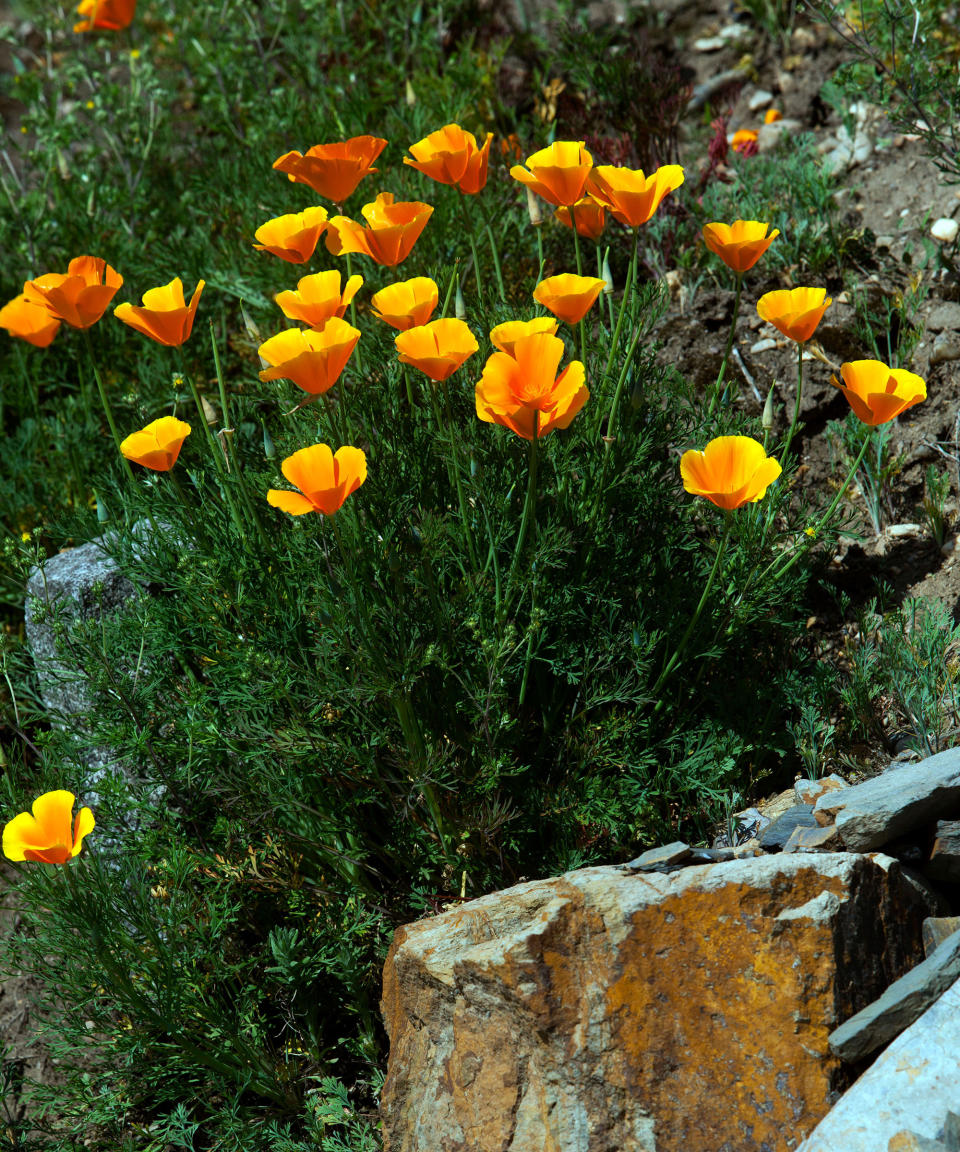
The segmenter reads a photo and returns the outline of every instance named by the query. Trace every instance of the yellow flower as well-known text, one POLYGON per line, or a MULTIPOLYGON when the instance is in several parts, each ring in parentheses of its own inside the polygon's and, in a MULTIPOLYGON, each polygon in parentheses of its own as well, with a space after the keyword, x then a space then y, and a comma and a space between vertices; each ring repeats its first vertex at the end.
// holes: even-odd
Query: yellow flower
POLYGON ((780 233, 776 228, 768 235, 769 224, 757 221, 737 220, 730 225, 719 222, 709 223, 703 227, 702 233, 706 246, 736 273, 741 274, 750 269, 780 233))
POLYGON ((166 416, 153 421, 141 430, 126 437, 120 445, 122 454, 129 460, 155 471, 169 471, 176 462, 185 439, 191 432, 190 424, 171 416, 166 416))
POLYGON ((40 795, 33 803, 31 813, 20 813, 5 825, 2 835, 2 852, 11 861, 36 861, 63 865, 81 851, 83 838, 96 826, 91 808, 83 807, 72 821, 72 812, 75 796, 69 791, 57 790, 40 795))
POLYGON ((762 444, 748 437, 740 436, 722 436, 711 440, 703 451, 689 450, 681 457, 680 468, 685 490, 693 494, 702 496, 725 510, 733 510, 749 502, 756 502, 763 498, 769 485, 782 473, 779 461, 767 456, 762 444))
POLYGON ((665 197, 682 185, 684 178, 683 168, 678 165, 663 165, 648 177, 643 171, 607 165, 602 165, 593 169, 587 181, 587 189, 591 196, 610 210, 616 220, 634 229, 650 220, 665 197))
POLYGON ((843 392, 856 416, 868 426, 877 426, 893 419, 907 409, 926 399, 926 383, 920 376, 903 369, 891 369, 881 361, 865 359, 841 364, 842 383, 832 376, 831 382, 843 392))
POLYGON ((347 497, 364 483, 367 473, 365 455, 362 450, 351 446, 340 447, 335 456, 328 445, 320 443, 297 451, 282 462, 281 469, 286 479, 301 490, 296 493, 284 490, 270 489, 267 494, 268 503, 292 515, 301 515, 315 511, 331 516, 341 507, 347 497))
POLYGON ((832 304, 832 299, 826 297, 825 289, 799 287, 788 290, 779 290, 764 294, 757 302, 757 312, 762 319, 772 324, 787 337, 799 343, 804 343, 811 338, 826 310, 832 304))

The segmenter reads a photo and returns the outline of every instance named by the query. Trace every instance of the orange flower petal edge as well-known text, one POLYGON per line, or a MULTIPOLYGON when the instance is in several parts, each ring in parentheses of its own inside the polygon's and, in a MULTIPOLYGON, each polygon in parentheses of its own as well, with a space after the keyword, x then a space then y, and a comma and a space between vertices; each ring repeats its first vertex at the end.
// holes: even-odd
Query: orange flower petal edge
POLYGON ((273 168, 288 175, 291 181, 308 185, 319 195, 340 205, 354 192, 362 179, 371 172, 378 171, 371 166, 387 144, 386 139, 365 135, 340 142, 312 146, 304 155, 297 151, 288 152, 274 161, 273 168))
POLYGON ((45 306, 31 299, 24 293, 10 301, 0 309, 0 327, 5 328, 12 337, 16 337, 41 348, 49 346, 59 331, 61 320, 51 315, 45 306))
POLYGON ((399 361, 417 368, 435 382, 445 381, 466 362, 479 348, 478 342, 465 322, 458 319, 442 318, 422 326, 414 327, 399 333, 395 338, 399 361))
POLYGON ((131 24, 135 14, 136 0, 82 0, 77 9, 77 13, 82 19, 73 25, 73 31, 77 33, 95 30, 116 31, 124 29, 131 24))
POLYGON ((702 233, 706 246, 737 274, 742 274, 754 266, 780 232, 777 228, 768 234, 769 224, 757 221, 737 220, 730 224, 719 222, 709 223, 703 227, 702 233))
POLYGON ((826 297, 825 289, 800 287, 787 290, 778 290, 764 294, 757 302, 757 312, 762 319, 774 325, 782 334, 799 343, 804 343, 811 338, 826 310, 832 304, 832 299, 826 297))
POLYGON ((473 134, 464 130, 457 123, 451 123, 429 135, 409 148, 414 159, 405 157, 403 162, 440 183, 455 186, 465 194, 475 194, 485 188, 490 144, 494 133, 488 133, 484 145, 480 149, 473 134))
POLYGON ((66 274, 50 273, 24 283, 24 295, 32 302, 45 307, 51 315, 76 328, 88 328, 100 319, 115 294, 123 284, 123 279, 105 260, 90 256, 81 256, 70 261, 66 274))
POLYGON ((583 318, 593 305, 604 287, 605 281, 601 278, 580 276, 566 273, 550 277, 540 282, 535 289, 533 295, 534 299, 556 316, 570 324, 576 324, 583 318))
POLYGON ((584 188, 593 163, 592 158, 583 141, 557 141, 527 157, 526 166, 514 165, 510 171, 510 175, 543 199, 557 206, 575 205, 584 195, 584 188))

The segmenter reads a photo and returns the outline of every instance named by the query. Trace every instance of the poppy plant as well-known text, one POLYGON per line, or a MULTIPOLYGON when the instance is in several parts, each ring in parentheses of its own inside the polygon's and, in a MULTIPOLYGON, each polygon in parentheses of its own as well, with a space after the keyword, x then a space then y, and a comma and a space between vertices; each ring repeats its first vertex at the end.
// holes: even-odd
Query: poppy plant
POLYGON ((279 293, 274 299, 287 318, 307 324, 313 329, 322 329, 328 320, 333 317, 342 318, 352 300, 364 282, 360 275, 350 276, 341 294, 341 273, 337 270, 329 270, 301 278, 298 282, 296 291, 289 290, 279 293))
POLYGON ((539 333, 555 335, 558 329, 558 324, 556 320, 549 317, 537 317, 527 321, 509 321, 499 325, 490 331, 489 336, 495 348, 512 356, 517 341, 523 337, 539 333))
POLYGON ((703 239, 708 249, 716 255, 736 274, 741 275, 754 266, 780 232, 777 228, 768 234, 769 224, 757 221, 737 220, 730 224, 716 222, 705 225, 702 230, 703 239))
POLYGON ((291 151, 278 158, 273 164, 273 168, 288 175, 290 181, 308 185, 319 195, 339 206, 354 192, 362 179, 371 172, 378 171, 371 166, 388 143, 385 139, 363 134, 345 141, 313 146, 304 155, 297 151, 291 151))
POLYGON ((89 256, 80 256, 70 261, 67 274, 49 273, 24 283, 24 293, 31 302, 44 306, 51 315, 78 329, 87 329, 100 319, 115 294, 123 284, 123 279, 105 260, 89 256))
POLYGON ((380 193, 374 201, 363 206, 361 211, 366 223, 366 227, 344 216, 336 216, 330 221, 326 239, 328 250, 334 255, 357 252, 368 256, 383 266, 394 267, 407 258, 434 209, 423 202, 396 202, 393 193, 380 193))
POLYGON ((53 864, 63 864, 80 853, 84 837, 92 831, 96 824, 90 807, 82 807, 74 819, 71 815, 76 796, 67 790, 57 790, 42 794, 32 803, 32 811, 18 814, 5 825, 2 835, 2 850, 5 857, 12 861, 35 861, 53 864))
POLYGON ((602 278, 581 276, 567 273, 547 278, 539 283, 533 293, 534 299, 559 318, 571 324, 577 324, 594 304, 606 284, 602 278))
POLYGON ((680 468, 684 487, 687 492, 704 497, 722 509, 733 510, 747 503, 758 501, 764 497, 768 487, 782 472, 781 466, 777 460, 767 456, 762 444, 748 437, 740 436, 721 436, 709 442, 703 451, 689 450, 681 457, 680 468))
POLYGON ((26 294, 21 294, 10 301, 0 309, 0 327, 6 328, 10 335, 26 341, 38 347, 47 347, 54 339, 62 322, 57 318, 52 316, 46 307, 30 299, 26 294))
POLYGON ((445 318, 401 332, 394 338, 401 362, 413 366, 436 382, 444 381, 460 368, 465 361, 478 350, 479 344, 464 320, 445 318))
POLYGON ((606 209, 589 195, 577 201, 575 205, 558 207, 554 212, 555 218, 568 228, 575 226, 578 234, 595 242, 598 241, 605 227, 606 219, 606 209))
POLYGON ((758 132, 750 129, 739 129, 733 135, 731 142, 731 146, 734 151, 745 156, 751 156, 755 154, 757 150, 758 132))
POLYGON ((267 493, 268 504, 296 516, 316 511, 331 517, 339 510, 348 496, 364 483, 367 473, 365 453, 353 446, 343 446, 334 454, 328 445, 320 443, 297 451, 282 462, 281 470, 285 478, 298 488, 299 492, 271 489, 267 493))
POLYGON ((452 122, 409 147, 413 159, 405 157, 403 163, 418 170, 439 183, 456 186, 462 193, 474 195, 484 188, 487 180, 488 156, 493 133, 487 133, 485 144, 478 148, 475 136, 452 122))
POLYGON ((926 383, 920 376, 903 369, 894 369, 877 360, 865 359, 841 364, 842 383, 832 376, 831 382, 842 391, 855 415, 864 423, 872 427, 887 423, 909 408, 926 399, 926 383))
POLYGON ((191 432, 190 424, 171 416, 166 416, 153 421, 142 429, 126 437, 119 446, 125 458, 151 470, 165 472, 171 470, 179 455, 183 442, 191 432))
POLYGON ((663 165, 648 177, 643 171, 608 165, 602 165, 593 169, 587 181, 587 190, 592 197, 607 208, 618 221, 632 228, 636 228, 650 220, 665 197, 683 184, 684 178, 683 168, 678 165, 663 165))
POLYGON ((526 440, 543 437, 556 428, 567 428, 589 398, 589 392, 585 384, 585 369, 580 361, 572 361, 558 377, 557 370, 564 351, 564 343, 559 337, 546 333, 535 333, 516 340, 512 354, 497 350, 488 358, 475 393, 477 415, 480 420, 505 426, 526 440))
POLYGON ((328 212, 321 206, 315 206, 296 214, 288 214, 268 220, 255 232, 255 248, 267 251, 288 262, 299 264, 305 263, 312 257, 320 237, 328 225, 328 212))
POLYGON ((181 347, 190 336, 200 296, 205 284, 204 280, 199 280, 188 306, 185 301, 182 282, 179 277, 164 286, 153 288, 144 293, 142 307, 125 302, 114 309, 114 315, 124 323, 159 343, 171 347, 181 347))
POLYGON ((82 19, 72 27, 76 33, 94 30, 118 31, 128 27, 134 18, 137 0, 82 0, 77 9, 77 13, 82 19))
POLYGON ((427 277, 417 277, 389 285, 373 295, 370 302, 376 316, 386 323, 402 332, 414 327, 425 325, 438 305, 439 291, 435 281, 427 277))
POLYGON ((799 287, 787 290, 778 290, 764 294, 757 302, 757 312, 762 319, 774 325, 782 334, 799 343, 804 343, 811 338, 823 315, 832 302, 823 288, 799 287))
POLYGON ((584 188, 593 163, 592 156, 587 150, 583 141, 558 141, 526 158, 526 167, 519 165, 512 166, 510 175, 545 200, 557 206, 575 205, 584 195, 584 188))
POLYGON ((288 329, 271 338, 259 347, 259 355, 271 366, 259 373, 261 381, 287 378, 311 396, 323 395, 337 382, 360 336, 360 332, 341 318, 331 317, 321 331, 296 329, 288 329))

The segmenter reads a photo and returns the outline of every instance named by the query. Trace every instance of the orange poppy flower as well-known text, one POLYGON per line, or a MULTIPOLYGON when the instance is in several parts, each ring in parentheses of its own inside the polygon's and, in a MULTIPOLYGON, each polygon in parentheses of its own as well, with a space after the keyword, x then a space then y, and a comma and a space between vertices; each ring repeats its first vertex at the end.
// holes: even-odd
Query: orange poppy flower
POLYGON ((255 232, 255 239, 260 242, 253 246, 259 250, 265 250, 288 262, 299 264, 304 263, 312 257, 320 236, 328 225, 328 214, 325 208, 316 206, 296 214, 288 214, 268 220, 255 232))
POLYGON ((513 356, 515 343, 523 337, 539 333, 555 335, 559 327, 557 321, 549 317, 537 317, 527 321, 509 321, 499 325, 490 331, 489 336, 495 348, 513 356))
POLYGON ((756 221, 735 220, 732 225, 716 222, 703 226, 702 233, 706 246, 737 274, 742 274, 751 268, 779 234, 779 229, 775 229, 767 236, 769 224, 756 221))
POLYGON ((408 148, 415 159, 404 158, 403 163, 420 171, 437 182, 458 187, 461 192, 467 194, 476 194, 485 187, 487 176, 488 156, 493 133, 487 133, 486 140, 482 148, 478 148, 475 136, 455 123, 451 123, 408 148))
POLYGON ((572 227, 575 220, 577 234, 597 242, 605 227, 606 209, 589 195, 580 199, 573 206, 562 206, 555 209, 554 217, 567 227, 572 227))
POLYGON ((587 190, 591 196, 610 210, 616 220, 630 227, 637 227, 649 221, 665 197, 683 183, 685 175, 680 165, 663 165, 648 177, 642 171, 602 164, 592 170, 587 181, 587 190))
POLYGON ((75 328, 88 328, 100 319, 115 294, 123 283, 123 278, 104 260, 90 256, 81 256, 70 261, 67 274, 50 273, 24 283, 24 293, 30 301, 44 306, 51 315, 75 328))
POLYGON ((125 302, 114 309, 114 315, 124 323, 161 344, 172 347, 180 347, 190 336, 200 296, 205 284, 204 280, 199 280, 189 304, 185 303, 182 280, 176 278, 167 285, 151 289, 144 293, 142 307, 125 302))
POLYGON ((301 490, 297 493, 284 490, 270 489, 267 494, 268 503, 292 515, 301 515, 315 511, 331 516, 339 510, 347 497, 364 483, 367 474, 365 453, 352 445, 341 447, 334 456, 330 447, 321 443, 297 451, 282 462, 281 469, 286 479, 301 490))
POLYGON ((288 329, 272 337, 259 347, 259 355, 271 366, 259 373, 260 380, 288 379, 312 396, 322 395, 336 383, 361 335, 359 331, 341 318, 331 317, 321 330, 288 329))
POLYGON ((769 485, 781 474, 781 466, 777 460, 767 456, 762 444, 748 437, 740 436, 721 436, 709 442, 703 451, 689 449, 681 458, 680 467, 684 487, 687 492, 705 497, 720 508, 731 510, 763 498, 769 485))
POLYGON ((0 309, 0 327, 7 329, 10 335, 24 340, 38 347, 47 347, 54 339, 62 322, 50 314, 47 308, 23 293, 10 301, 0 309))
POLYGON ((326 239, 328 250, 334 255, 357 252, 369 256, 381 265, 393 267, 403 262, 410 253, 433 211, 433 207, 421 202, 396 202, 393 193, 380 193, 374 202, 364 205, 361 211, 367 223, 366 227, 344 216, 336 216, 330 221, 326 239))
POLYGON ((155 471, 170 471, 177 461, 183 442, 191 432, 190 424, 171 416, 166 416, 153 421, 142 429, 128 436, 121 442, 120 449, 125 458, 155 471))
POLYGON ((564 351, 564 343, 559 337, 546 333, 537 333, 517 339, 512 354, 496 350, 487 360, 481 379, 476 386, 476 410, 479 419, 505 426, 527 440, 543 437, 556 428, 567 428, 589 398, 589 392, 585 384, 585 371, 582 362, 572 361, 558 377, 557 370, 564 351))
POLYGON ((297 151, 288 152, 274 162, 273 168, 287 174, 291 181, 308 185, 319 195, 340 206, 355 191, 360 181, 371 172, 378 171, 371 166, 387 144, 385 139, 365 135, 352 138, 346 141, 313 146, 304 155, 297 151))
POLYGON ((799 287, 787 290, 778 290, 764 294, 757 302, 757 312, 762 319, 772 324, 787 337, 799 343, 804 343, 811 338, 823 315, 832 302, 832 298, 826 298, 825 289, 799 287))
POLYGON ((439 302, 439 292, 437 284, 429 277, 417 277, 389 285, 373 295, 370 302, 376 316, 392 327, 402 331, 426 324, 439 302))
POLYGON ((591 155, 586 149, 583 141, 558 141, 526 158, 526 168, 519 164, 510 169, 511 176, 529 188, 543 199, 557 206, 571 206, 583 197, 585 185, 593 163, 591 155))
POLYGON ((72 27, 76 33, 94 30, 104 30, 115 31, 124 29, 130 25, 135 15, 136 0, 82 0, 77 9, 77 15, 83 18, 72 27))
POLYGON ((91 808, 82 807, 76 817, 71 817, 75 796, 70 791, 56 790, 41 795, 32 803, 32 812, 19 813, 5 825, 2 835, 2 850, 7 859, 14 861, 37 861, 54 864, 63 864, 80 853, 84 837, 93 830, 95 823, 91 808))
POLYGON ((764 117, 764 123, 767 124, 773 123, 783 119, 782 113, 777 108, 768 108, 764 117))
POLYGON ((572 325, 578 323, 594 304, 605 284, 602 278, 581 276, 567 273, 547 278, 539 283, 533 293, 533 298, 556 316, 572 325))
POLYGON ((327 321, 332 317, 342 318, 352 300, 363 283, 363 278, 357 274, 349 277, 341 295, 341 273, 337 270, 330 270, 304 277, 299 280, 296 291, 289 290, 279 293, 275 298, 277 304, 289 319, 302 322, 315 329, 322 329, 327 321))
POLYGON ((757 149, 758 132, 748 129, 739 129, 733 135, 731 146, 734 151, 744 155, 754 155, 757 149))
POLYGON ((871 427, 883 424, 893 419, 909 408, 926 399, 926 383, 920 376, 903 369, 891 369, 881 361, 866 359, 841 364, 842 383, 832 376, 831 382, 842 390, 857 418, 871 427))
POLYGON ((466 360, 478 350, 479 344, 464 320, 445 318, 401 332, 394 338, 400 362, 412 365, 436 382, 445 380, 461 367, 466 360))

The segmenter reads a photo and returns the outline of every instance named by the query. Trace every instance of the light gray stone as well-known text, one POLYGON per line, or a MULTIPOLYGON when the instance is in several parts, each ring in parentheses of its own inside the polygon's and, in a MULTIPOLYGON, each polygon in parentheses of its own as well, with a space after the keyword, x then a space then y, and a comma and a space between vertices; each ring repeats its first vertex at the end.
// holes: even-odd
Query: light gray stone
POLYGON ((960 929, 960 917, 952 916, 944 917, 928 917, 923 924, 923 940, 925 956, 929 957, 939 946, 960 929))
POLYGON ((936 336, 929 360, 930 365, 946 362, 950 362, 960 359, 960 336, 953 332, 943 331, 936 336))
POLYGON ((821 796, 829 792, 836 791, 849 787, 848 782, 836 774, 831 774, 816 780, 802 779, 795 781, 794 788, 798 804, 813 806, 821 796))
POLYGON ((797 804, 788 809, 780 815, 760 833, 760 844, 767 852, 778 852, 784 848, 794 830, 800 827, 817 828, 813 815, 813 808, 809 805, 797 804))
POLYGON ((846 848, 851 851, 868 852, 917 829, 929 821, 960 813, 960 749, 951 749, 916 763, 904 765, 895 772, 887 773, 840 791, 826 794, 819 799, 814 807, 814 814, 819 824, 835 823, 846 848))
POLYGON ((950 329, 960 331, 960 304, 948 301, 941 301, 932 307, 926 321, 925 326, 927 330, 935 333, 950 329))
POLYGON ((691 847, 684 842, 677 841, 665 846, 656 847, 645 852, 627 863, 624 867, 632 871, 637 872, 648 870, 655 870, 661 867, 680 863, 687 859, 691 856, 691 847))
POLYGON ((956 221, 948 217, 943 217, 936 220, 930 228, 930 233, 933 238, 943 243, 949 244, 956 240, 960 226, 956 221))
POLYGON ((940 1140, 948 1111, 960 1112, 960 1027, 960 981, 952 985, 915 1023, 900 1035, 852 1086, 800 1146, 796 1152, 884 1152, 892 1140, 905 1130, 931 1140, 940 1140))
POLYGON ((835 1029, 828 1038, 830 1049, 838 1057, 847 1061, 861 1060, 887 1043, 908 1027, 960 977, 960 935, 954 934, 942 943, 932 954, 889 987, 882 996, 835 1029))

